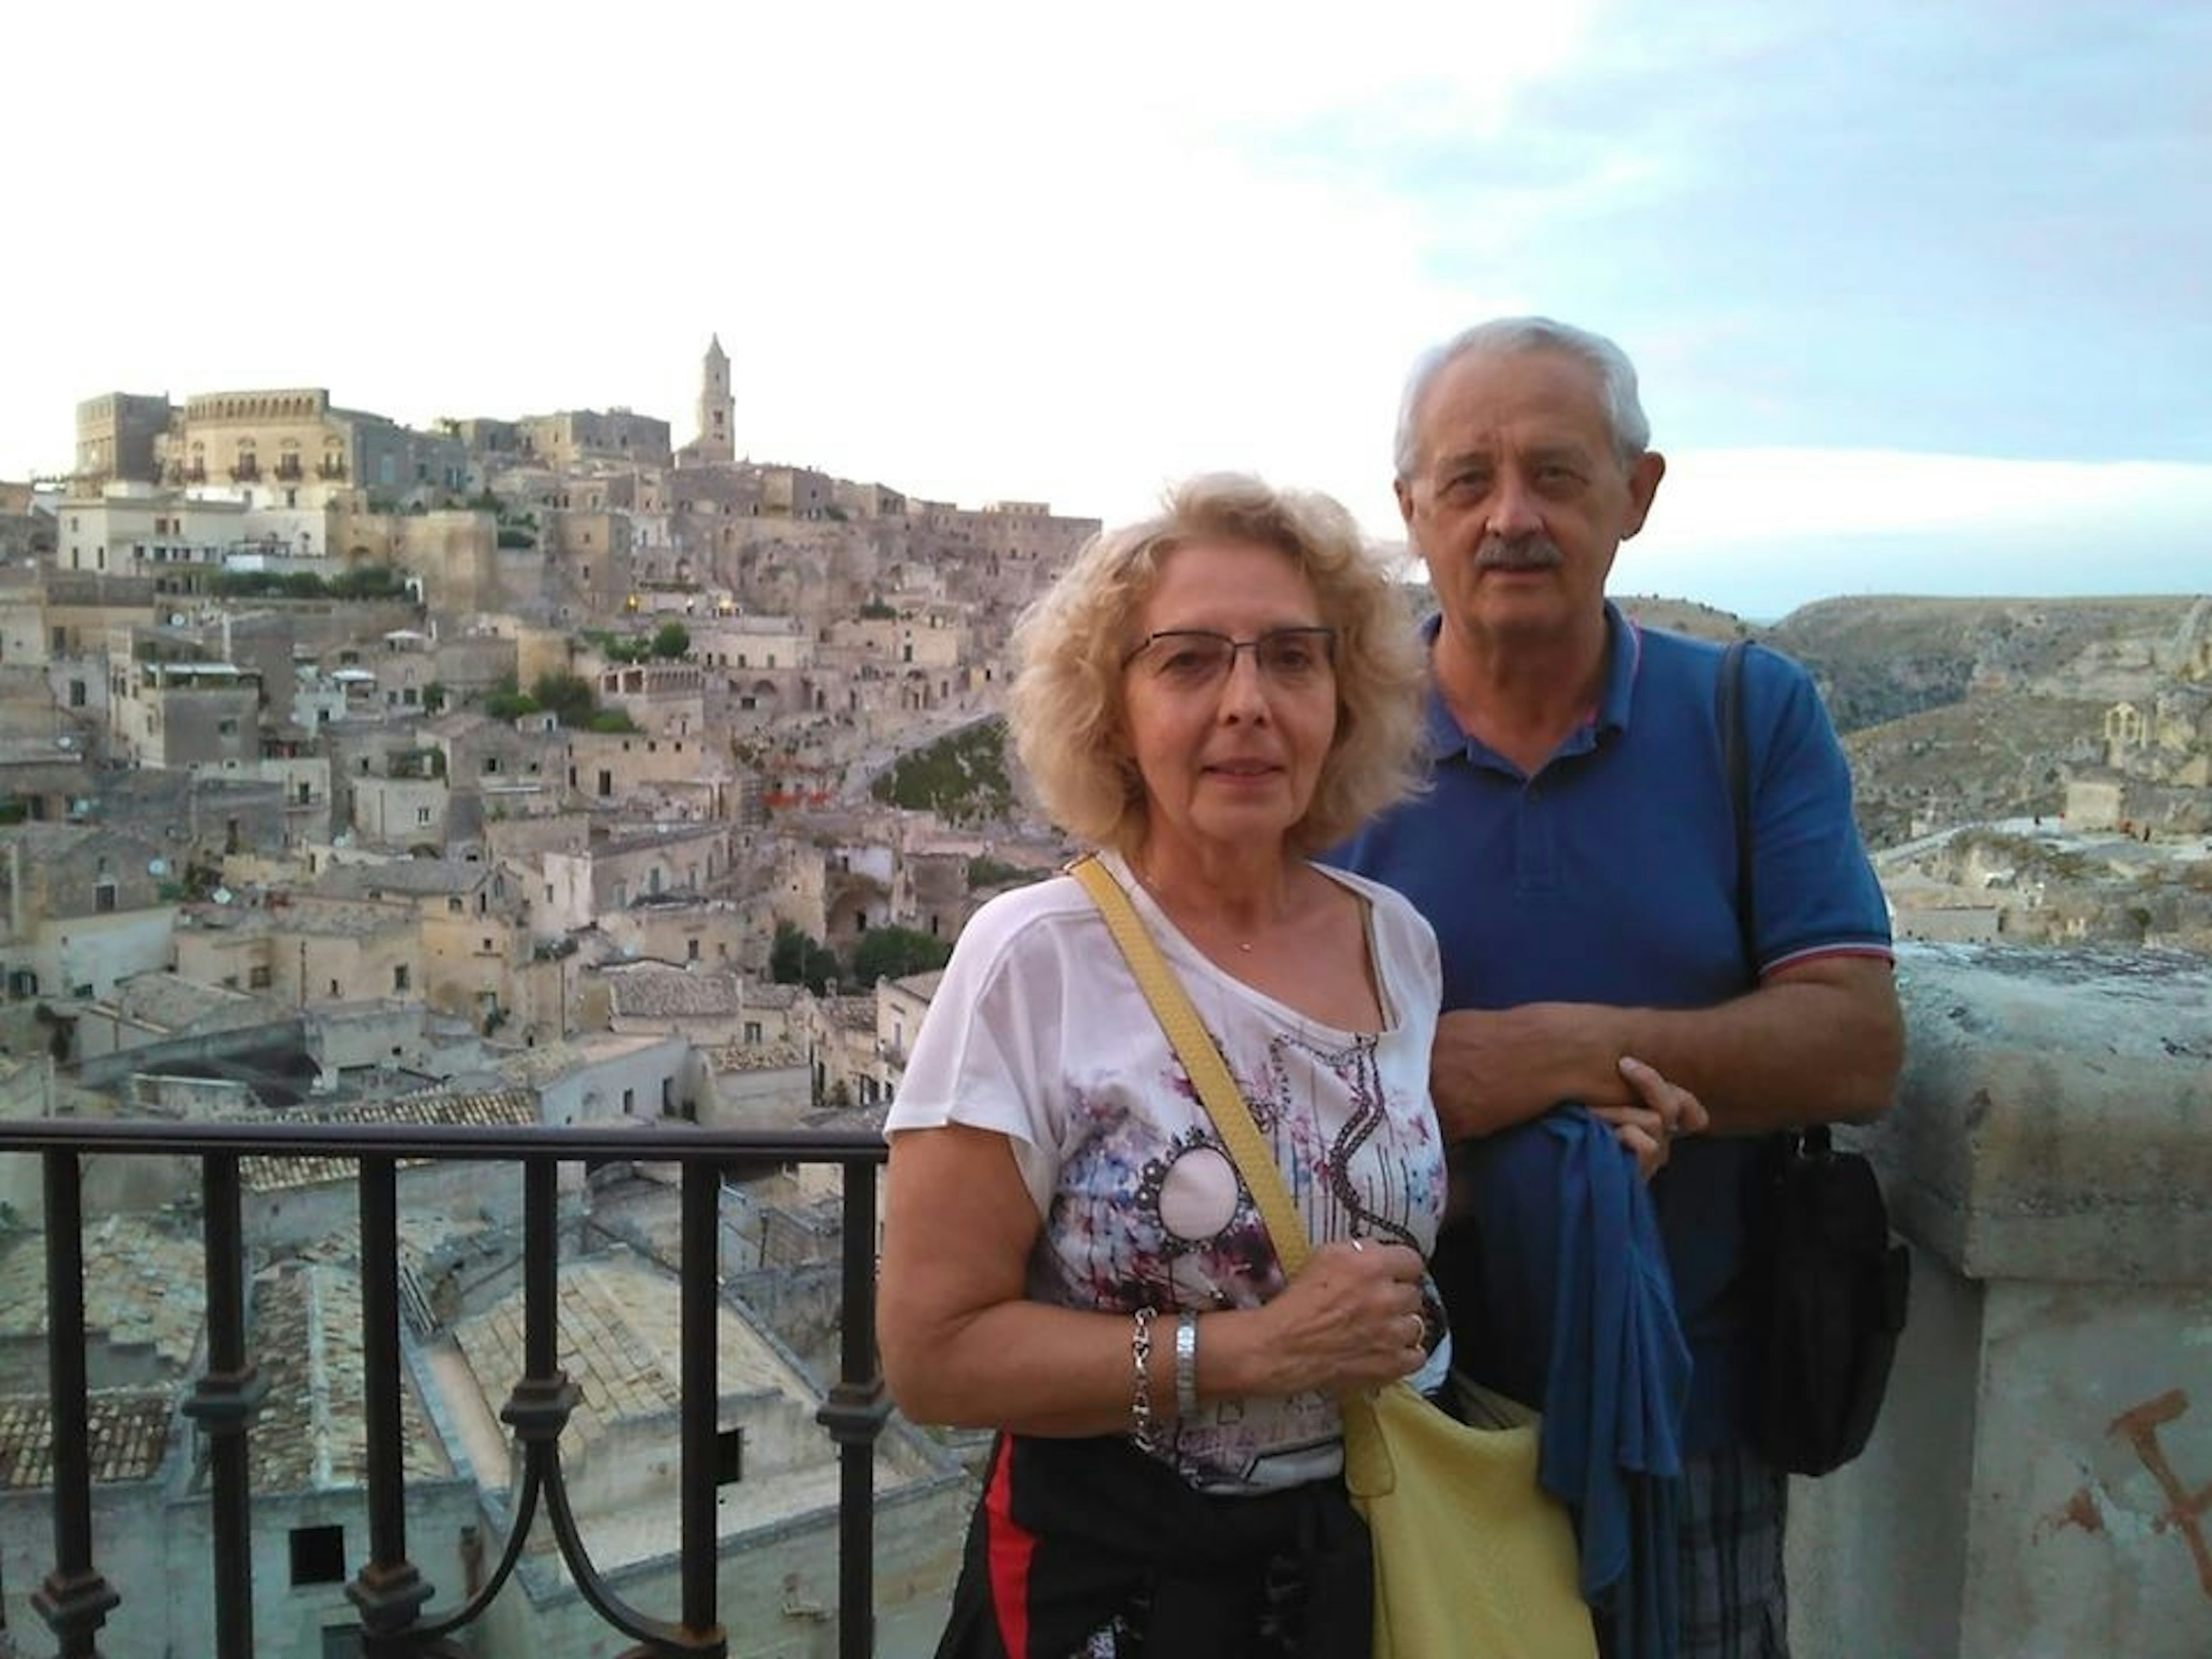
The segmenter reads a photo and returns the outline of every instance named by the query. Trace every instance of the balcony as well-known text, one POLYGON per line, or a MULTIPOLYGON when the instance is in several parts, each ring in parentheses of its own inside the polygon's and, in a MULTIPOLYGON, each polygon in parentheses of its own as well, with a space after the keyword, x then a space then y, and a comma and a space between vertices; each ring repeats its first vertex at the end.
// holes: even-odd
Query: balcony
MULTIPOLYGON (((659 1128, 198 1123, 48 1119, 0 1123, 0 1151, 42 1162, 52 1462, 52 1565, 30 1601, 64 1656, 94 1656, 97 1634, 120 1607, 198 1596, 213 1609, 210 1630, 177 1629, 178 1650, 251 1659, 257 1616, 280 1587, 256 1583, 255 1563, 284 1559, 256 1549, 255 1503, 280 1496, 252 1489, 256 1424, 272 1385, 248 1340, 248 1267, 241 1164, 252 1159, 348 1159, 357 1164, 362 1480, 368 1551, 343 1591, 364 1659, 438 1659, 526 1648, 482 1644, 496 1626, 485 1617, 526 1558, 540 1580, 559 1577, 568 1618, 629 1640, 624 1659, 722 1659, 731 1647, 719 1600, 734 1569, 727 1522, 717 1516, 729 1480, 733 1436, 718 1422, 728 1310, 719 1291, 721 1176, 730 1165, 837 1165, 842 1186, 841 1376, 812 1414, 829 1443, 818 1458, 836 1486, 836 1595, 811 1601, 785 1578, 780 1614, 807 1624, 811 1650, 866 1656, 875 1643, 876 1457, 889 1413, 872 1346, 878 1136, 850 1133, 769 1133, 659 1128), (570 1423, 582 1392, 562 1365, 559 1182, 564 1166, 636 1160, 680 1168, 680 1368, 673 1562, 660 1557, 664 1605, 634 1605, 614 1574, 594 1564, 592 1527, 576 1503, 579 1480, 605 1480, 570 1423), (198 1176, 206 1309, 201 1370, 183 1410, 204 1438, 206 1504, 204 1574, 177 1553, 166 1576, 117 1543, 112 1500, 100 1517, 109 1561, 95 1555, 95 1462, 116 1405, 88 1388, 84 1185, 102 1158, 182 1159, 198 1176), (506 1426, 504 1537, 460 1528, 466 1580, 460 1595, 440 1594, 410 1548, 409 1522, 453 1507, 410 1487, 407 1378, 402 1314, 419 1328, 423 1290, 402 1260, 398 1170, 502 1165, 521 1183, 520 1367, 497 1419, 506 1426)), ((340 1528, 295 1527, 292 1564, 298 1584, 303 1534, 330 1540, 325 1580, 338 1579, 347 1547, 340 1528)), ((267 1640, 291 1652, 296 1629, 267 1640)), ((313 1506, 286 1506, 276 1525, 313 1506)))

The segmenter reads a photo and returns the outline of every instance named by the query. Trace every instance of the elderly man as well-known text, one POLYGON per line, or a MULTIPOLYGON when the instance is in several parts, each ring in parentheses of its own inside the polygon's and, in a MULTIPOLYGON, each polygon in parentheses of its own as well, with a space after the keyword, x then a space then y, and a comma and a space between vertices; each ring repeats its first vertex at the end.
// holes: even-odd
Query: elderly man
MULTIPOLYGON (((1431 636, 1434 789, 1374 822, 1340 853, 1341 862, 1404 890, 1435 926, 1443 957, 1446 1010, 1433 1062, 1435 1103, 1451 1140, 1483 1137, 1574 1100, 1589 1104, 1661 1170, 1652 1186, 1694 1369, 1680 1512, 1680 1653, 1754 1659, 1788 1652, 1782 1547, 1785 1478, 1745 1444, 1742 1192, 1760 1132, 1819 1121, 1867 1121, 1885 1109, 1903 1054, 1885 904, 1853 825, 1847 763, 1803 671, 1770 651, 1748 653, 1743 691, 1753 791, 1755 973, 1747 969, 1735 915, 1735 836, 1714 704, 1720 649, 1632 623, 1604 594, 1620 543, 1641 530, 1663 478, 1628 359, 1608 340, 1543 319, 1510 319, 1476 326, 1421 358, 1407 386, 1397 437, 1395 492, 1413 546, 1427 563, 1440 611, 1431 636), (1673 1145, 1677 1125, 1644 1110, 1623 1076, 1623 1060, 1642 1060, 1692 1091, 1709 1113, 1707 1132, 1673 1145)), ((1511 1239, 1482 1239, 1479 1214, 1440 1242, 1437 1265, 1464 1362, 1482 1382, 1509 1388, 1528 1368, 1485 1339, 1482 1251, 1511 1251, 1511 1239)))

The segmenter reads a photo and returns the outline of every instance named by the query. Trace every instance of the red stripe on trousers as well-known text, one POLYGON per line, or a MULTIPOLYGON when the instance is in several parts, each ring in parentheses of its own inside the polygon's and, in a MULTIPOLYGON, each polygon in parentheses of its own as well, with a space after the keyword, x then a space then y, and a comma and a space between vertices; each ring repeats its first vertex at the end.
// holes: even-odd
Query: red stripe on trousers
POLYGON ((1029 1637, 1028 1605, 1031 1566, 1037 1540, 1012 1519, 1012 1438, 1002 1439, 985 1496, 988 1563, 994 1616, 1007 1659, 1027 1659, 1029 1637))

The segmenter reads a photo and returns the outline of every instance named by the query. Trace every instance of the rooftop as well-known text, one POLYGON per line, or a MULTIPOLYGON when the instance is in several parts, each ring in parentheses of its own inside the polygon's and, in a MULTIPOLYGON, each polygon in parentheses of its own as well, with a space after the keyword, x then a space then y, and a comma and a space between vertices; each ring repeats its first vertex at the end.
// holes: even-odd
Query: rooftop
MULTIPOLYGON (((591 1260, 562 1264, 561 1271, 561 1365, 582 1392, 574 1425, 582 1441, 599 1438, 616 1420, 642 1417, 673 1419, 681 1398, 679 1285, 675 1276, 624 1249, 591 1260)), ((774 1351, 750 1325, 726 1306, 720 1315, 720 1384, 725 1396, 771 1391, 811 1400, 814 1392, 801 1375, 774 1351)), ((522 1299, 518 1292, 481 1316, 462 1322, 454 1332, 488 1399, 502 1399, 514 1377, 523 1375, 522 1299)))
MULTIPOLYGON (((287 1115, 290 1120, 351 1125, 526 1127, 540 1122, 536 1097, 530 1091, 514 1091, 476 1093, 439 1091, 368 1103, 337 1110, 309 1110, 287 1115)), ((264 1194, 307 1187, 352 1177, 354 1159, 298 1157, 249 1157, 240 1159, 240 1179, 248 1190, 264 1194)))
POLYGON ((440 857, 436 859, 398 859, 382 862, 337 863, 325 872, 314 886, 317 893, 335 897, 378 899, 391 896, 422 896, 468 893, 487 882, 495 872, 490 865, 440 857))
MULTIPOLYGON (((204 1249, 198 1236, 171 1236, 140 1217, 118 1213, 88 1222, 84 1231, 84 1258, 91 1265, 84 1284, 84 1317, 88 1336, 119 1346, 147 1348, 181 1376, 192 1358, 205 1314, 204 1249)), ((47 1328, 44 1232, 27 1231, 0 1243, 0 1336, 43 1337, 47 1328)))
POLYGON ((730 1018, 742 1012, 744 1000, 737 976, 728 973, 695 973, 678 969, 638 967, 605 970, 613 1012, 618 1017, 662 1018, 730 1018))
MULTIPOLYGON (((149 1480, 157 1474, 167 1450, 174 1401, 167 1391, 103 1390, 92 1392, 87 1401, 92 1480, 98 1484, 149 1480)), ((0 1489, 51 1493, 54 1482, 52 1423, 50 1401, 44 1395, 0 1395, 0 1489)))
POLYGON ((182 976, 165 969, 133 975, 117 982, 111 1003, 118 1017, 161 1032, 209 1032, 256 1025, 289 1017, 295 1012, 266 998, 182 976))
POLYGON ((618 1060, 669 1040, 662 1035, 605 1035, 572 1039, 520 1050, 499 1060, 496 1069, 518 1087, 540 1088, 599 1065, 618 1060))
MULTIPOLYGON (((365 1479, 365 1412, 361 1285, 354 1272, 327 1264, 294 1267, 260 1279, 253 1287, 255 1358, 270 1391, 249 1437, 253 1490, 258 1493, 299 1492, 361 1486, 365 1479)), ((454 1471, 402 1368, 401 1420, 404 1472, 411 1480, 450 1477, 454 1471)))
POLYGON ((718 1073, 744 1073, 793 1068, 804 1069, 808 1065, 805 1049, 800 1045, 788 1042, 753 1045, 732 1044, 710 1050, 712 1067, 718 1073))

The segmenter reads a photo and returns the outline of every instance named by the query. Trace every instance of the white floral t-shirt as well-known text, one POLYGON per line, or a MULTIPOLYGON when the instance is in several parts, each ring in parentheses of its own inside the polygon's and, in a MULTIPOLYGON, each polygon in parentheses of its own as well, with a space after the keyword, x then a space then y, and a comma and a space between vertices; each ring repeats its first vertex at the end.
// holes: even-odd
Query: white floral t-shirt
MULTIPOLYGON (((885 1127, 889 1133, 957 1123, 1006 1134, 1042 1223, 1028 1273, 1030 1296, 1058 1305, 1110 1311, 1194 1311, 1259 1306, 1285 1284, 1257 1209, 1095 906, 1073 878, 1060 877, 993 899, 964 928, 915 1045, 885 1127)), ((1382 1031, 1354 1034, 1324 1025, 1224 974, 1182 937, 1116 857, 1106 856, 1225 1058, 1316 1243, 1355 1237, 1402 1242, 1428 1255, 1442 1212, 1446 1177, 1442 1141, 1428 1092, 1428 1066, 1442 993, 1437 945, 1429 925, 1395 891, 1346 872, 1323 872, 1367 900, 1369 939, 1385 1018, 1382 1031)), ((1212 1403, 1164 1434, 1161 1455, 1203 1489, 1273 1488, 1323 1477, 1340 1468, 1340 1424, 1332 1400, 1310 1395, 1212 1403)))

